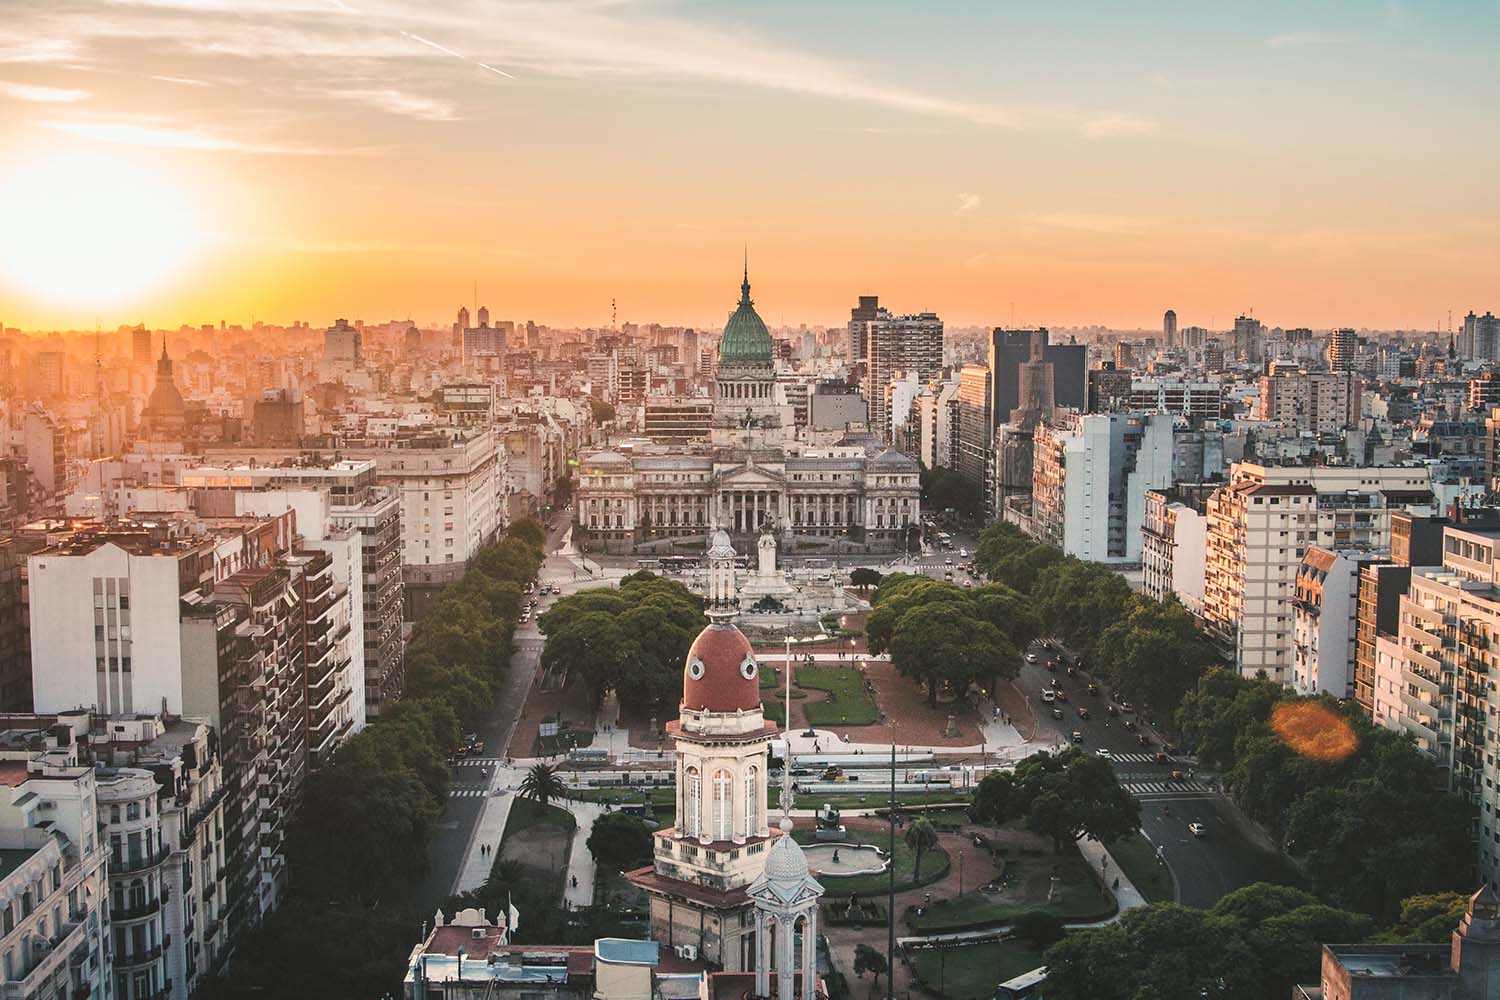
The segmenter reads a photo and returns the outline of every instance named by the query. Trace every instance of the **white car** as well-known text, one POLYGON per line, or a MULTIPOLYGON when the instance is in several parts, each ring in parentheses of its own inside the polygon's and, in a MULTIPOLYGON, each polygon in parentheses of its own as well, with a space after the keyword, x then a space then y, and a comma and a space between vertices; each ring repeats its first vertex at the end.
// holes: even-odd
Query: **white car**
POLYGON ((1106 759, 1112 759, 1112 754, 1110 750, 1106 748, 1098 748, 1096 751, 1097 756, 1106 759))
POLYGON ((1039 661, 1039 657, 1034 653, 1028 652, 1025 657, 1027 664, 1036 665, 1039 661))
POLYGON ((1042 690, 1041 696, 1044 703, 1050 703, 1054 701, 1056 696, 1054 690, 1047 688, 1042 690))
POLYGON ((1202 838, 1207 836, 1207 828, 1202 822, 1194 822, 1189 824, 1188 828, 1190 833, 1195 837, 1202 838))

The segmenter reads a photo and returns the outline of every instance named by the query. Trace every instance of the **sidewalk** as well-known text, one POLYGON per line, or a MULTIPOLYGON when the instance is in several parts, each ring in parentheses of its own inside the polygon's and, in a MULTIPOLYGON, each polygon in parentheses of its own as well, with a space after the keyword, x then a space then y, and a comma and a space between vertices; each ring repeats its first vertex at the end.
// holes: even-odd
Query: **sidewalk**
POLYGON ((495 853, 481 854, 481 846, 486 845, 497 851, 501 842, 508 819, 514 794, 508 791, 498 796, 492 793, 496 786, 492 784, 491 794, 486 799, 484 807, 465 852, 465 858, 451 892, 457 894, 477 889, 488 877, 491 867, 499 855, 495 853))
POLYGON ((1143 895, 1136 888, 1103 844, 1087 836, 1078 838, 1077 844, 1081 855, 1096 871, 1100 871, 1106 885, 1110 887, 1116 898, 1119 908, 1115 919, 1126 910, 1148 904, 1143 895), (1114 887, 1114 881, 1118 880, 1118 887, 1114 887))
POLYGON ((601 804, 569 800, 561 804, 571 812, 577 823, 572 841, 565 874, 564 899, 566 908, 577 909, 592 906, 594 898, 595 862, 586 844, 595 820, 606 811, 601 804), (576 877, 576 887, 573 881, 576 877))

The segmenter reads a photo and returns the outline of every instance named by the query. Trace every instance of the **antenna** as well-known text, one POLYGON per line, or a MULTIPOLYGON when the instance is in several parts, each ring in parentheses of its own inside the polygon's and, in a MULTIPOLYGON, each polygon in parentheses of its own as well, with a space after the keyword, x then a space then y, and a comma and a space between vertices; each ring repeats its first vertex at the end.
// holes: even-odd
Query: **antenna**
POLYGON ((612 329, 618 329, 616 301, 612 296, 611 303, 611 325, 612 329))

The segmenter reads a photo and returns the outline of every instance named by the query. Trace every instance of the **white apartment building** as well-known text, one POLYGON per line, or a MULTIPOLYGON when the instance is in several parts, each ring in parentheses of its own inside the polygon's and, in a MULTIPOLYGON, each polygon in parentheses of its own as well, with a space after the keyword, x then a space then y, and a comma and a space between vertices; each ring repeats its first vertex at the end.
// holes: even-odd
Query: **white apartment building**
POLYGON ((1143 574, 1143 592, 1158 601, 1173 595, 1191 612, 1200 614, 1204 595, 1207 520, 1202 508, 1185 502, 1169 490, 1146 490, 1143 519, 1141 558, 1143 574))
POLYGON ((1275 421, 1316 434, 1335 433, 1358 425, 1361 417, 1362 377, 1350 371, 1308 372, 1295 365, 1277 362, 1273 364, 1269 373, 1261 377, 1257 416, 1260 420, 1275 421))
POLYGON ((1370 554, 1350 550, 1338 551, 1315 546, 1307 549, 1297 570, 1293 602, 1293 653, 1291 687, 1300 695, 1313 695, 1326 692, 1340 699, 1352 698, 1354 694, 1359 573, 1370 554))
POLYGON ((1222 385, 1218 379, 1194 379, 1170 376, 1131 377, 1128 401, 1128 410, 1139 413, 1166 413, 1179 414, 1192 419, 1205 420, 1218 419, 1222 413, 1222 385))
POLYGON ((1261 672, 1283 685, 1291 680, 1293 617, 1296 572, 1305 552, 1312 546, 1373 551, 1388 549, 1391 511, 1402 508, 1428 509, 1432 503, 1430 472, 1426 467, 1270 467, 1241 461, 1231 467, 1229 484, 1213 493, 1207 504, 1208 525, 1203 612, 1204 624, 1232 657, 1243 675, 1252 677, 1261 672))
POLYGON ((1180 479, 1199 479, 1204 469, 1184 467, 1177 454, 1173 415, 1067 413, 1037 426, 1033 441, 1031 532, 1042 541, 1059 546, 1066 554, 1094 562, 1134 564, 1142 561, 1142 533, 1147 490, 1168 488, 1180 479))
POLYGON ((956 463, 955 414, 958 385, 957 379, 931 382, 917 398, 919 429, 918 458, 926 469, 954 468, 956 463))
POLYGON ((104 904, 106 852, 99 837, 94 771, 80 762, 77 745, 30 750, 35 732, 19 740, 9 731, 0 742, 0 942, 0 996, 42 1000, 71 1000, 77 996, 104 997, 111 994, 110 913, 104 904))

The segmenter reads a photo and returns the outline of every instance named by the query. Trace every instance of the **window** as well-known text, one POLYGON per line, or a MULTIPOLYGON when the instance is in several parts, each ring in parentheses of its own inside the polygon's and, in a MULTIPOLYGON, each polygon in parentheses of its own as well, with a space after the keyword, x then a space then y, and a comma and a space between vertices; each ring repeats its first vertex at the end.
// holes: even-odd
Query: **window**
POLYGON ((758 802, 758 771, 754 766, 747 770, 745 778, 745 793, 744 810, 745 824, 744 835, 749 838, 756 835, 759 825, 758 802))
POLYGON ((701 800, 701 784, 699 772, 696 768, 689 767, 686 772, 686 780, 684 788, 684 814, 683 833, 688 836, 698 836, 700 832, 701 800))
POLYGON ((713 804, 714 816, 713 839, 721 841, 730 840, 732 836, 732 779, 728 770, 719 770, 714 774, 713 785, 713 804))

